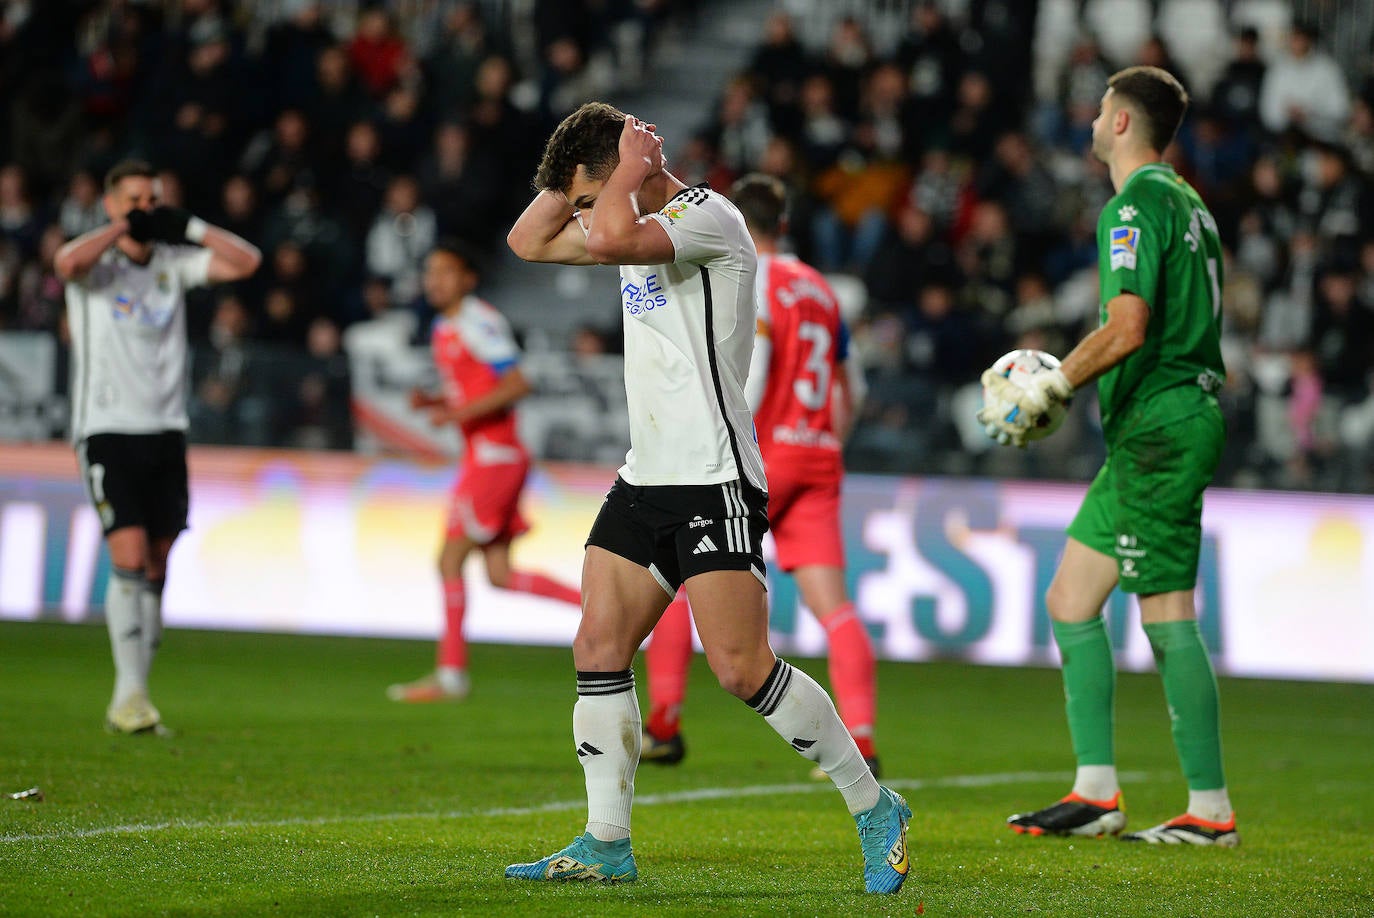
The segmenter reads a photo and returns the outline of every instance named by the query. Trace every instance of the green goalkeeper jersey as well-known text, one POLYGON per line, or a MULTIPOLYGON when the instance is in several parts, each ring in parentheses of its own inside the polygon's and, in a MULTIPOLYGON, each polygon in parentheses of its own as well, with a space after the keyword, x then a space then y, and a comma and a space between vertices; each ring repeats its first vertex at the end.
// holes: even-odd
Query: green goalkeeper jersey
POLYGON ((1119 294, 1130 293, 1142 297, 1151 309, 1143 346, 1101 376, 1098 383, 1103 429, 1109 441, 1126 409, 1163 391, 1181 386, 1195 386, 1210 395, 1219 389, 1226 375, 1220 349, 1220 319, 1222 276, 1222 250, 1215 222, 1199 195, 1167 163, 1151 163, 1134 170, 1100 214, 1097 227, 1102 323, 1107 319, 1106 303, 1119 294))

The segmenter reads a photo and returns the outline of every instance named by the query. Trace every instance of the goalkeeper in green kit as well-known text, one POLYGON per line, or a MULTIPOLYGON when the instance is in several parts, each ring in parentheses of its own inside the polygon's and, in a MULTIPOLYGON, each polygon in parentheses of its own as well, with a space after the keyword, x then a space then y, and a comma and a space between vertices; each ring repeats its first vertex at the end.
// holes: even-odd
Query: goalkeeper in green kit
POLYGON ((1053 371, 1036 374, 1025 388, 992 371, 983 374, 987 403, 978 416, 995 440, 1019 446, 1053 401, 1068 401, 1075 388, 1097 379, 1107 457, 1068 530, 1067 546, 1045 597, 1062 662, 1067 716, 1078 766, 1072 793, 1049 807, 1008 819, 1012 830, 1030 835, 1117 835, 1127 824, 1113 754, 1115 665, 1101 610, 1114 586, 1137 595, 1143 624, 1162 678, 1177 753, 1190 791, 1186 813, 1160 825, 1124 835, 1122 839, 1154 843, 1234 846, 1240 843, 1223 773, 1216 680, 1198 629, 1194 600, 1201 536, 1202 497, 1223 452, 1224 422, 1215 396, 1225 377, 1219 342, 1222 253, 1215 222, 1196 192, 1161 159, 1187 109, 1188 94, 1172 74, 1140 65, 1112 75, 1092 132, 1093 153, 1107 165, 1116 194, 1105 206, 1097 225, 1102 321, 1053 371))

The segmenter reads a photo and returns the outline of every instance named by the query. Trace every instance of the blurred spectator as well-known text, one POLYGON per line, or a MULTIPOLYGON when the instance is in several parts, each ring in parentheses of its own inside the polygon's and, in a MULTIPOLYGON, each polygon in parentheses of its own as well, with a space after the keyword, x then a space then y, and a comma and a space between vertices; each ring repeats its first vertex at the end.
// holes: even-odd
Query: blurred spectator
POLYGON ((1299 23, 1291 30, 1287 51, 1271 64, 1264 76, 1260 101, 1260 114, 1265 127, 1276 134, 1294 128, 1317 139, 1334 140, 1339 138, 1349 111, 1349 93, 1346 79, 1334 59, 1317 47, 1317 32, 1314 26, 1299 23))
POLYGON ((379 208, 391 176, 381 160, 381 141, 377 129, 370 121, 361 120, 348 127, 343 154, 343 165, 334 172, 329 194, 349 234, 358 241, 363 240, 379 208))
POLYGON ((457 236, 480 247, 506 227, 501 217, 501 192, 497 165, 480 152, 472 150, 469 132, 464 124, 445 122, 436 130, 432 152, 422 162, 417 175, 424 200, 430 202, 435 212, 439 235, 457 236))
POLYGON ((755 50, 744 73, 759 90, 760 95, 773 114, 780 129, 790 131, 793 126, 795 112, 800 98, 801 84, 813 69, 810 56, 797 37, 791 16, 783 10, 774 10, 764 22, 762 41, 755 50))
POLYGON ((470 108, 476 97, 475 88, 477 71, 482 61, 493 51, 495 43, 476 2, 460 2, 453 6, 444 20, 444 32, 424 61, 425 79, 431 91, 435 114, 442 119, 457 119, 470 108))
POLYGON ((261 62, 266 84, 274 89, 274 104, 281 107, 308 108, 315 100, 312 92, 317 71, 318 59, 325 50, 333 46, 335 38, 323 19, 321 0, 282 0, 282 17, 267 30, 261 62))
POLYGON ((1324 238, 1327 251, 1341 246, 1350 247, 1354 238, 1370 225, 1369 203, 1364 183, 1350 168, 1347 150, 1335 144, 1313 143, 1303 152, 1301 163, 1302 186, 1297 197, 1298 216, 1305 229, 1324 238))
POLYGON ((412 176, 400 175, 391 180, 386 192, 382 208, 371 227, 366 240, 366 261, 368 272, 389 279, 393 296, 399 304, 410 304, 419 298, 421 265, 424 257, 433 246, 436 238, 437 221, 433 209, 421 203, 418 184, 412 176))
POLYGON ((336 324, 328 318, 318 317, 311 322, 307 331, 305 353, 297 377, 295 404, 285 413, 283 426, 292 446, 304 449, 349 449, 352 445, 349 367, 341 346, 341 334, 336 324))
POLYGON ((1355 265, 1340 259, 1322 272, 1319 278, 1310 341, 1321 376, 1329 393, 1345 402, 1361 401, 1368 393, 1368 378, 1374 363, 1374 310, 1360 298, 1355 265))
POLYGON ((1044 257, 1056 239, 1062 237, 1063 229, 1058 224, 1057 204, 1059 191, 1056 180, 1048 165, 1031 145, 1026 135, 1018 131, 1010 131, 1000 136, 994 144, 992 161, 985 163, 976 191, 981 198, 995 200, 1003 205, 1010 218, 1012 227, 1027 249, 1026 256, 1037 260, 1044 257))
POLYGON ((925 0, 912 9, 910 25, 897 50, 894 61, 904 70, 912 104, 912 125, 919 128, 918 136, 924 139, 935 126, 945 124, 953 108, 956 87, 964 66, 964 56, 957 37, 944 13, 936 3, 925 0))
POLYGON ((309 144, 310 125, 304 113, 296 108, 287 108, 277 115, 271 131, 260 131, 248 145, 241 158, 240 167, 251 176, 254 182, 264 193, 266 201, 270 204, 279 203, 301 180, 314 181, 316 177, 312 168, 313 157, 309 144))
POLYGON ((873 61, 873 51, 864 25, 856 16, 844 15, 835 22, 820 66, 829 79, 834 91, 837 108, 842 111, 851 112, 858 108, 866 75, 873 61))
POLYGON ((849 124, 838 113, 833 84, 825 74, 813 74, 802 83, 796 143, 809 170, 819 172, 832 167, 849 138, 849 124))
POLYGON ((1218 115, 1244 130, 1253 131, 1260 127, 1260 98, 1266 67, 1260 55, 1259 32, 1252 26, 1246 26, 1236 34, 1232 54, 1212 92, 1211 101, 1218 115))
POLYGON ((964 74, 959 81, 953 110, 949 120, 949 145, 952 153, 963 156, 977 163, 982 162, 990 153, 997 132, 998 114, 994 106, 994 88, 984 73, 971 71, 964 74))
POLYGON ((375 99, 381 99, 399 84, 410 63, 405 43, 396 32, 390 14, 381 5, 364 8, 358 19, 356 32, 349 46, 348 52, 353 69, 358 75, 365 90, 375 99))
POLYGON ((41 230, 38 213, 29 191, 27 178, 22 167, 13 162, 0 167, 0 236, 12 243, 21 257, 29 257, 37 251, 38 236, 41 230))
POLYGON ((330 170, 330 160, 342 151, 345 136, 351 126, 369 113, 370 102, 354 77, 346 49, 338 44, 320 50, 316 60, 313 90, 306 108, 311 114, 311 123, 316 139, 315 150, 322 158, 325 172, 330 170))
POLYGON ((468 126, 473 146, 487 153, 502 167, 501 186, 507 198, 504 212, 508 215, 515 213, 527 202, 529 188, 541 150, 540 145, 529 141, 532 136, 544 136, 543 130, 534 117, 517 108, 511 100, 514 83, 514 69, 509 59, 496 53, 484 59, 477 69, 476 96, 468 126))
POLYGON ((412 166, 428 144, 427 123, 421 111, 419 94, 412 86, 398 85, 387 93, 375 123, 379 135, 382 160, 387 167, 394 171, 404 171, 412 166))
POLYGON ((607 58, 601 56, 589 58, 585 46, 571 35, 560 35, 545 46, 542 74, 539 89, 539 111, 548 122, 556 123, 586 100, 604 96, 614 83, 607 58))
POLYGON ((81 114, 80 107, 62 74, 54 69, 44 69, 28 75, 13 102, 13 135, 12 156, 42 195, 64 183, 74 162, 81 130, 81 114))
POLYGON ((194 440, 218 444, 267 443, 264 435, 251 436, 243 421, 245 404, 241 399, 248 385, 249 337, 251 330, 251 317, 245 304, 234 294, 225 292, 216 299, 207 342, 193 350, 193 393, 188 406, 194 440))
POLYGON ((60 225, 50 223, 40 235, 38 258, 25 264, 19 272, 17 279, 17 308, 12 327, 23 330, 55 332, 65 308, 65 282, 57 276, 54 266, 54 255, 67 239, 60 225))
POLYGON ((67 238, 72 238, 104 224, 107 220, 101 201, 101 187, 95 176, 88 170, 80 170, 72 174, 68 184, 66 194, 59 207, 59 223, 67 238))
POLYGON ((723 166, 735 174, 742 174, 760 160, 770 139, 769 117, 766 107, 756 99, 752 83, 747 77, 739 76, 731 80, 722 92, 714 119, 704 132, 709 142, 718 152, 723 166))
POLYGON ((916 298, 926 285, 933 283, 952 285, 959 279, 951 247, 937 235, 934 220, 918 206, 909 203, 900 210, 868 265, 864 278, 871 301, 882 304, 895 304, 916 298))
POLYGON ((256 187, 246 175, 237 174, 230 177, 222 186, 218 208, 215 212, 214 223, 246 239, 258 239, 262 238, 263 214, 256 187))

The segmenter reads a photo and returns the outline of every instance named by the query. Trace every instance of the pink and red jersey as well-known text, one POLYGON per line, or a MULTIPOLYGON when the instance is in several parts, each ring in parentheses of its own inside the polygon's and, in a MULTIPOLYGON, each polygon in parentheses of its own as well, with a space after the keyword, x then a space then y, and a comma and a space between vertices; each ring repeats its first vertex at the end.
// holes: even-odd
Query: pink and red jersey
POLYGON ((755 417, 756 430, 770 480, 798 462, 809 472, 842 471, 839 441, 834 432, 831 392, 836 372, 842 372, 848 349, 848 332, 840 314, 838 298, 820 273, 794 257, 786 255, 760 255, 757 278, 758 321, 771 341, 771 355, 765 394, 755 417))
MULTIPOLYGON (((432 330, 431 348, 447 402, 452 407, 459 407, 490 392, 504 374, 516 366, 520 353, 506 319, 494 307, 475 296, 467 296, 457 314, 436 319, 432 330)), ((461 425, 466 446, 465 460, 485 465, 525 461, 526 452, 517 435, 514 409, 508 409, 483 416, 461 425)))

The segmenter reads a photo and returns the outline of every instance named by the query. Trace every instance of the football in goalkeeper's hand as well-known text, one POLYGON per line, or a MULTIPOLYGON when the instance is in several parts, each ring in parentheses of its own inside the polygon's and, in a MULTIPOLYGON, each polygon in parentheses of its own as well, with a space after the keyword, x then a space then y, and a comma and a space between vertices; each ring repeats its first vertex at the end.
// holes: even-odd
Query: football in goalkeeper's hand
MULTIPOLYGON (((991 369, 1015 385, 1024 389, 1035 375, 1056 370, 1060 367, 1060 361, 1048 352, 1032 349, 1018 349, 1005 354, 994 363, 991 369)), ((1051 398, 1049 410, 1038 418, 1036 424, 1025 431, 1024 440, 1029 441, 1042 439, 1054 433, 1062 424, 1067 413, 1067 404, 1051 398)), ((985 405, 990 405, 997 401, 996 397, 985 388, 983 393, 985 405)))

